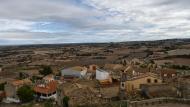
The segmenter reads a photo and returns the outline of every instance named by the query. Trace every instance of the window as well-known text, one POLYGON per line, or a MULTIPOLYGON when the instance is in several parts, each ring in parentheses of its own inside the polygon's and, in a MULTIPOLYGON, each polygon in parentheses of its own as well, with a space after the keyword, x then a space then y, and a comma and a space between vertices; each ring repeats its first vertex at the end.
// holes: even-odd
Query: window
POLYGON ((155 78, 154 83, 158 83, 158 80, 156 79, 155 78))
POLYGON ((176 74, 172 74, 172 77, 176 76, 174 75, 176 74))
POLYGON ((151 83, 151 79, 147 79, 147 83, 151 83))
POLYGON ((96 70, 96 66, 93 66, 93 70, 96 70))
POLYGON ((125 85, 122 81, 121 86, 123 89, 125 86, 125 85))

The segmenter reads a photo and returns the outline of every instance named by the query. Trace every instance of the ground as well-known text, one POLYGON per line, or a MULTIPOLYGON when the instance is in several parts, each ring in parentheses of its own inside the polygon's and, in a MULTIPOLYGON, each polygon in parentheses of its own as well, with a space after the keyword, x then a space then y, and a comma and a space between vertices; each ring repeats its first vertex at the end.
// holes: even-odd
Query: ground
POLYGON ((143 106, 146 107, 189 107, 190 105, 180 104, 160 104, 162 105, 158 105, 152 106, 153 105, 147 106, 143 106))

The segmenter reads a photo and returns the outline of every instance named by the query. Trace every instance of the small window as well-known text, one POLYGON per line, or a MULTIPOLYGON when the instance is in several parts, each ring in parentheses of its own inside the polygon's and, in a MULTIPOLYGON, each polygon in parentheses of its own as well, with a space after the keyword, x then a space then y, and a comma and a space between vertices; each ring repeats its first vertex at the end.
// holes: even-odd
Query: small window
POLYGON ((96 70, 96 66, 93 66, 93 70, 96 70))
POLYGON ((172 77, 177 76, 174 74, 172 74, 172 77))
POLYGON ((123 88, 125 86, 123 82, 121 85, 123 88))
POLYGON ((156 83, 158 83, 158 80, 156 79, 153 81, 156 83))
POLYGON ((147 83, 151 83, 151 79, 147 79, 147 83))

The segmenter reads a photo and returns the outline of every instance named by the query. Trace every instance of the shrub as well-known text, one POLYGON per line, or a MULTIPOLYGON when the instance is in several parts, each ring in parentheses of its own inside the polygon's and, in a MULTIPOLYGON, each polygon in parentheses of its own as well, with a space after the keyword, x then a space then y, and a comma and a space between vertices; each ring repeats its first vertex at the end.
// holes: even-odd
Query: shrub
POLYGON ((40 74, 44 75, 48 75, 52 73, 53 72, 50 66, 44 66, 43 65, 42 70, 38 71, 40 72, 40 74))
POLYGON ((33 100, 34 98, 34 93, 32 89, 30 89, 32 88, 26 85, 25 85, 21 87, 17 90, 17 94, 19 98, 21 101, 22 102, 29 102, 33 100))

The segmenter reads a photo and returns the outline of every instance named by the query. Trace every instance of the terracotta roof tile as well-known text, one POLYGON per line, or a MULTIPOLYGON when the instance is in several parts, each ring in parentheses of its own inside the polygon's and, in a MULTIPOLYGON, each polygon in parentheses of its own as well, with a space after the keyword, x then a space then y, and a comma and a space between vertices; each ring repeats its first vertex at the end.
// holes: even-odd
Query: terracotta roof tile
POLYGON ((47 84, 38 85, 34 87, 34 91, 37 93, 48 94, 52 93, 56 91, 57 85, 58 84, 57 81, 52 81, 47 84))

